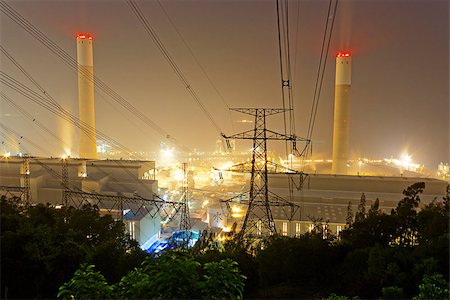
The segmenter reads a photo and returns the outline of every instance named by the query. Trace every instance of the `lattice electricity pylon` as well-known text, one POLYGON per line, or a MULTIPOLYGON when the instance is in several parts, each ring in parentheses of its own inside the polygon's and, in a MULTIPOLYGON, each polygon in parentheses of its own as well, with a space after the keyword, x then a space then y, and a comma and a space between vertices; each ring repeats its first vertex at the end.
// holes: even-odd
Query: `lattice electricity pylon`
POLYGON ((183 175, 182 185, 181 189, 182 195, 181 202, 185 204, 181 207, 180 221, 180 230, 182 230, 186 231, 191 229, 190 219, 189 204, 189 191, 188 187, 187 168, 187 163, 183 163, 182 165, 183 175))
POLYGON ((24 196, 24 201, 26 206, 30 205, 31 201, 31 196, 30 177, 30 170, 29 159, 27 156, 23 156, 22 167, 23 183, 24 191, 25 189, 24 196))
POLYGON ((62 158, 62 163, 61 167, 62 173, 62 181, 61 183, 64 189, 63 196, 63 202, 66 207, 68 203, 68 193, 64 192, 68 190, 69 190, 69 179, 68 162, 66 158, 62 158))
POLYGON ((155 199, 147 199, 137 195, 135 196, 115 195, 85 192, 69 190, 64 191, 67 195, 69 205, 79 209, 85 204, 89 204, 105 210, 112 214, 115 212, 122 214, 124 209, 130 210, 135 216, 141 213, 148 214, 153 218, 159 213, 161 217, 167 218, 167 222, 170 222, 181 210, 185 203, 166 201, 155 195, 155 199))
MULTIPOLYGON (((293 143, 293 148, 296 149, 296 142, 300 141, 305 142, 309 142, 309 140, 297 137, 296 135, 278 133, 266 128, 266 117, 287 111, 287 109, 265 108, 231 108, 231 110, 254 116, 255 120, 254 125, 254 129, 229 136, 221 134, 226 140, 231 139, 253 140, 250 188, 248 202, 239 201, 249 205, 240 231, 238 235, 239 240, 250 238, 257 238, 263 236, 273 235, 277 233, 271 210, 271 206, 277 206, 290 211, 288 215, 291 220, 298 208, 298 206, 276 195, 268 190, 268 177, 270 165, 267 161, 267 140, 289 141, 293 143)), ((227 202, 233 201, 237 196, 226 201, 227 202)), ((296 172, 302 176, 303 172, 296 172)))
POLYGON ((26 197, 26 188, 21 186, 0 186, 0 196, 4 196, 7 198, 11 198, 17 200, 15 201, 20 201, 21 199, 26 197))

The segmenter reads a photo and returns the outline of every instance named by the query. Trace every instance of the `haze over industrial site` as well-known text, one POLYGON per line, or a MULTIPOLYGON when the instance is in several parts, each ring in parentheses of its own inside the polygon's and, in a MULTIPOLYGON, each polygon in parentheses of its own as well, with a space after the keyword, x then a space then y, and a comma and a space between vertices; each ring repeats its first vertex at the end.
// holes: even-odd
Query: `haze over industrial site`
MULTIPOLYGON (((122 107, 98 86, 95 90, 96 128, 136 152, 159 152, 161 143, 167 134, 189 149, 212 153, 221 131, 227 134, 247 129, 251 119, 228 111, 229 107, 282 107, 277 41, 276 11, 272 1, 227 1, 201 2, 195 1, 141 2, 141 7, 161 41, 218 127, 213 126, 201 107, 191 97, 185 87, 126 3, 121 1, 47 1, 12 1, 11 5, 72 57, 76 59, 75 37, 80 33, 91 33, 94 38, 95 75, 163 130, 150 126, 122 107)), ((449 162, 448 13, 445 1, 413 1, 407 4, 394 1, 341 1, 335 19, 313 135, 313 155, 321 159, 331 159, 333 133, 334 57, 340 50, 352 53, 353 69, 350 117, 350 155, 354 160, 363 157, 371 159, 398 158, 406 151, 414 161, 435 172, 440 162, 449 162)), ((328 1, 300 1, 290 4, 290 19, 292 82, 295 116, 295 127, 299 136, 306 136, 314 91, 328 1)), ((4 13, 1 19, 1 40, 4 47, 63 108, 78 115, 78 94, 76 72, 4 13)), ((2 91, 55 133, 65 144, 41 132, 13 107, 1 101, 1 121, 38 144, 45 140, 45 151, 16 140, 34 155, 59 156, 63 153, 78 156, 79 135, 77 129, 3 85, 2 91)), ((33 86, 9 60, 2 57, 2 71, 28 86, 33 86)), ((271 128, 284 131, 282 117, 275 117, 271 128)), ((248 143, 238 141, 237 148, 243 150, 252 148, 248 143)), ((10 149, 3 144, 1 151, 20 152, 20 147, 10 149)), ((274 150, 283 155, 283 146, 273 144, 274 150)))
POLYGON ((450 4, 448 0, 315 0, 102 0, 0 0, 0 106, 1 298, 9 299, 341 299, 448 299, 449 295, 450 115, 449 70, 450 4))
POLYGON ((59 2, 2 2, 2 74, 1 108, 2 158, 1 189, 30 203, 47 202, 58 207, 88 203, 98 205, 102 212, 125 220, 129 226, 128 231, 145 249, 179 229, 197 232, 207 229, 228 232, 235 222, 243 236, 271 234, 296 235, 309 230, 311 218, 326 218, 338 233, 345 223, 342 206, 357 201, 362 192, 372 204, 382 196, 381 209, 386 212, 393 208, 403 189, 419 180, 428 182, 423 197, 428 201, 444 195, 449 176, 448 4, 442 1, 401 3, 393 1, 375 2, 341 1, 293 2, 248 1, 228 2, 150 1, 138 2, 129 0, 124 2, 69 1, 59 2), (173 211, 160 214, 164 205, 173 205, 173 211), (167 225, 176 215, 179 223, 167 225), (283 215, 286 207, 292 210, 290 215, 283 215))

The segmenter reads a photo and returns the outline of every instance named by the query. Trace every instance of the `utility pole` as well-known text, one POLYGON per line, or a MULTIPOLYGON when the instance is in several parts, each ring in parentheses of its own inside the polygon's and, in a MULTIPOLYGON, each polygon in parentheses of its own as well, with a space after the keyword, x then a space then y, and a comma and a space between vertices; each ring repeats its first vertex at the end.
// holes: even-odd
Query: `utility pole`
MULTIPOLYGON (((283 134, 267 129, 266 124, 266 117, 280 113, 284 113, 287 109, 279 108, 231 108, 231 110, 250 115, 254 117, 254 129, 235 134, 230 136, 222 135, 226 140, 230 139, 253 140, 251 171, 251 175, 248 207, 241 230, 238 234, 239 240, 257 238, 263 236, 275 235, 277 233, 271 210, 271 206, 276 206, 289 209, 291 219, 299 207, 269 191, 268 186, 268 176, 269 172, 267 158, 267 140, 274 140, 292 142, 294 146, 297 141, 309 142, 308 140, 298 137, 292 134, 283 134)), ((290 173, 298 174, 302 177, 303 173, 290 170, 290 173)), ((230 201, 236 198, 231 198, 230 201)))

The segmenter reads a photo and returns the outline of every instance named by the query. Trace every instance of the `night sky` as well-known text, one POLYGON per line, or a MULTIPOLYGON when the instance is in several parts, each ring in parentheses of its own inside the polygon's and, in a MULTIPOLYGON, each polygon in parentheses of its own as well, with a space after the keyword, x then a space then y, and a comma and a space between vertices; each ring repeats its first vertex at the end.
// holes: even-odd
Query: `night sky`
MULTIPOLYGON (((339 2, 313 138, 315 156, 331 158, 334 86, 335 54, 341 50, 351 51, 353 59, 352 77, 350 150, 353 156, 380 159, 408 151, 415 161, 423 163, 430 169, 436 169, 438 162, 450 162, 449 53, 449 0, 396 0, 348 1, 339 2)), ((185 76, 222 131, 228 134, 250 129, 252 124, 238 122, 249 117, 235 113, 230 114, 227 107, 282 107, 275 1, 257 0, 224 0, 208 1, 170 0, 160 1, 176 28, 174 28, 157 1, 137 1, 139 6, 185 76), (176 30, 190 47, 193 57, 176 30)), ((186 90, 145 31, 125 1, 5 1, 72 56, 76 57, 76 33, 85 32, 94 34, 94 73, 124 98, 184 145, 206 151, 212 151, 219 134, 186 90)), ((303 1, 290 1, 291 60, 292 64, 296 127, 298 136, 306 136, 328 5, 328 1, 303 1)), ((28 72, 66 109, 78 115, 77 74, 35 39, 2 13, 0 17, 1 43, 28 72)), ((96 108, 97 128, 132 149, 142 151, 158 151, 162 137, 151 128, 136 119, 106 95, 96 89, 96 108)), ((47 153, 31 148, 33 155, 60 155, 63 148, 4 102, 0 100, 0 121, 48 149, 47 153)), ((1 84, 2 91, 73 145, 72 152, 76 153, 77 130, 66 125, 55 116, 1 84)), ((1 70, 31 88, 35 87, 1 54, 1 70)), ((281 118, 268 119, 271 129, 283 131, 281 118)), ((240 147, 250 149, 250 143, 242 143, 240 147)))

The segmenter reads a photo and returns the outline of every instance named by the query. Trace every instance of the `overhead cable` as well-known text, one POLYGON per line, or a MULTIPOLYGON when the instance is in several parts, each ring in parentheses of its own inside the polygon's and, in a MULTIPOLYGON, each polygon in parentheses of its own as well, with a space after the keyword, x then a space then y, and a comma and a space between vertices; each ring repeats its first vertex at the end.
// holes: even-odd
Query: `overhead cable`
POLYGON ((162 55, 168 63, 182 83, 188 93, 195 101, 219 134, 223 132, 222 131, 216 122, 211 114, 206 108, 200 99, 198 95, 182 72, 181 70, 163 44, 152 27, 143 13, 136 3, 132 0, 126 0, 133 13, 136 16, 148 35, 152 40, 160 51, 162 55))
POLYGON ((76 60, 55 43, 42 32, 21 15, 9 5, 3 1, 0 1, 0 10, 7 16, 21 27, 53 53, 57 56, 66 64, 73 69, 79 71, 84 76, 90 79, 95 85, 99 89, 109 96, 129 112, 144 123, 150 127, 166 139, 170 139, 176 144, 176 140, 166 131, 146 116, 142 112, 121 96, 97 76, 91 74, 89 70, 78 64, 76 60))

